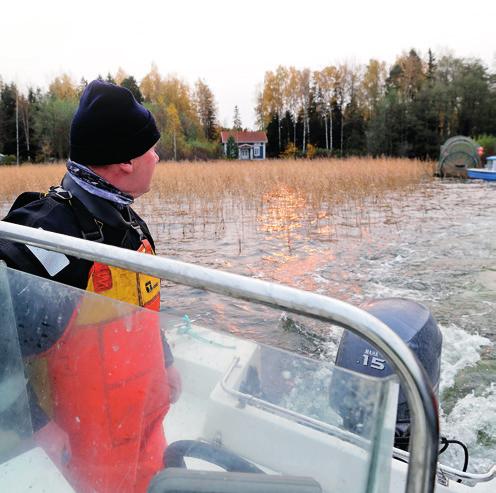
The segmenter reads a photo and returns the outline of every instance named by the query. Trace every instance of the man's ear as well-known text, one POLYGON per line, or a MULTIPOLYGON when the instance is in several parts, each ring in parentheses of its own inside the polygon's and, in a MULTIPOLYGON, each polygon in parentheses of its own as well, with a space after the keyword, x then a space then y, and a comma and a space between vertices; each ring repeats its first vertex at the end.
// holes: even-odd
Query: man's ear
POLYGON ((133 169, 133 166, 131 161, 126 161, 128 162, 119 163, 119 167, 120 171, 126 174, 128 174, 132 173, 133 169))

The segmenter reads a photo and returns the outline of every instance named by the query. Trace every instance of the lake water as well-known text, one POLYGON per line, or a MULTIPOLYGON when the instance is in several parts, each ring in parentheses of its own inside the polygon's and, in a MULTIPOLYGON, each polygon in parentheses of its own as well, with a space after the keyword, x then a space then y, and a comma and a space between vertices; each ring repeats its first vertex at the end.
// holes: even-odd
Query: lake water
MULTIPOLYGON (((408 193, 392 193, 383 199, 345 206, 332 215, 307 207, 304 198, 289 189, 275 190, 253 205, 234 199, 226 200, 222 210, 191 202, 169 204, 151 195, 137 207, 149 224, 156 239, 158 253, 186 261, 297 287, 333 297, 358 305, 366 300, 387 297, 405 297, 421 302, 430 308, 443 333, 442 371, 440 387, 442 434, 462 441, 470 448, 469 470, 483 472, 496 462, 496 227, 496 189, 494 184, 485 182, 436 180, 408 193)), ((228 299, 193 289, 164 283, 162 310, 180 316, 186 315, 199 323, 320 358, 334 359, 342 330, 266 308, 228 299)), ((452 445, 440 460, 460 468, 464 459, 460 448, 452 445)))
MULTIPOLYGON (((288 189, 274 190, 255 203, 249 203, 238 197, 226 199, 221 205, 212 206, 186 197, 168 202, 151 193, 136 203, 136 209, 148 223, 155 238, 158 254, 202 265, 292 286, 334 297, 358 305, 373 298, 402 297, 418 301, 429 307, 444 333, 440 390, 442 434, 462 441, 468 446, 470 453, 469 471, 484 472, 496 461, 496 185, 488 182, 436 180, 428 182, 409 192, 395 193, 363 203, 346 204, 331 213, 325 203, 319 211, 308 205, 304 197, 288 189)), ((322 323, 192 289, 164 282, 162 311, 181 317, 185 315, 198 323, 318 358, 332 361, 335 357, 342 330, 322 323)), ((451 446, 440 460, 455 467, 461 467, 463 460, 460 447, 451 446)), ((4 202, 1 206, 3 214, 9 209, 4 202)))

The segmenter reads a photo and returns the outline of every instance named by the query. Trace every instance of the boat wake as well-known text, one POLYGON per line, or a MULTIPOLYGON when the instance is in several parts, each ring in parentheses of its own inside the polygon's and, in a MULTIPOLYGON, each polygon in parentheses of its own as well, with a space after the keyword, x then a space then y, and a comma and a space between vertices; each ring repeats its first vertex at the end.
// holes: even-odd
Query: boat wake
MULTIPOLYGON (((470 334, 454 325, 440 326, 443 336, 440 389, 441 405, 441 432, 443 436, 463 442, 469 450, 470 458, 468 470, 472 472, 482 472, 488 470, 496 461, 496 383, 484 379, 485 363, 481 358, 481 352, 493 345, 489 339, 476 334, 470 334)), ((440 462, 453 467, 460 467, 463 462, 463 451, 461 447, 450 446, 446 452, 440 456, 440 462)))
POLYGON ((488 338, 475 334, 470 334, 459 328, 454 325, 445 326, 439 325, 443 336, 443 345, 441 359, 441 372, 440 387, 439 391, 441 396, 447 391, 455 385, 455 379, 457 375, 467 367, 473 367, 481 358, 481 351, 484 346, 491 346, 492 344, 488 338))

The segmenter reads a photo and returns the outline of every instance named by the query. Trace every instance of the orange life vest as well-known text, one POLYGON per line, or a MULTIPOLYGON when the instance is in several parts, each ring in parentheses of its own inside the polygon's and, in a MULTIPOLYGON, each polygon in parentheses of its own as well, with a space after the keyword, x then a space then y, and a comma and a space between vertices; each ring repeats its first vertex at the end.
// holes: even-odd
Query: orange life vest
MULTIPOLYGON (((65 472, 77 492, 145 492, 153 475, 163 467, 162 461, 166 443, 163 430, 163 419, 169 408, 169 390, 159 326, 160 282, 157 278, 94 262, 90 271, 87 290, 104 296, 151 309, 138 310, 126 304, 114 303, 110 304, 100 297, 86 296, 75 311, 62 337, 38 361, 38 370, 45 370, 49 385, 49 398, 45 404, 54 420, 69 435, 72 457, 65 472)), ((151 245, 144 239, 138 251, 154 254, 151 245)))

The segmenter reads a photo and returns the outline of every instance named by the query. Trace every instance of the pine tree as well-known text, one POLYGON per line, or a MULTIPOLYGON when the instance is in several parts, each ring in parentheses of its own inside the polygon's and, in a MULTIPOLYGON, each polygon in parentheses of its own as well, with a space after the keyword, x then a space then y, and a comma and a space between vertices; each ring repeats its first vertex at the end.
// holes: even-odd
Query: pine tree
POLYGON ((238 146, 235 140, 233 135, 230 135, 227 141, 226 146, 226 157, 231 160, 233 159, 237 159, 239 150, 238 151, 238 146))
POLYGON ((0 103, 2 118, 0 122, 0 132, 3 142, 3 154, 12 155, 16 155, 17 151, 16 126, 16 107, 17 87, 14 82, 4 86, 1 94, 0 103))
POLYGON ((236 105, 234 108, 233 128, 233 129, 237 131, 241 131, 242 129, 242 124, 238 106, 236 105))
POLYGON ((199 79, 196 83, 194 97, 198 114, 203 130, 204 135, 207 140, 212 141, 217 140, 218 136, 216 118, 216 112, 214 96, 208 85, 199 79))
POLYGON ((114 78, 109 71, 106 77, 105 81, 109 83, 116 84, 116 82, 114 78))
POLYGON ((434 78, 436 67, 436 59, 433 53, 429 47, 428 54, 428 60, 427 71, 426 76, 429 81, 432 81, 434 78))
POLYGON ((122 81, 120 85, 130 90, 133 95, 138 103, 142 103, 144 99, 136 80, 133 76, 129 76, 122 80, 122 81))

